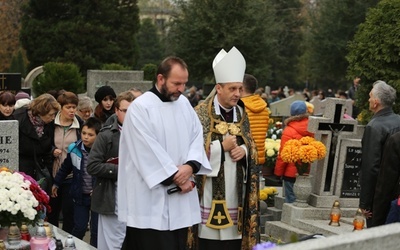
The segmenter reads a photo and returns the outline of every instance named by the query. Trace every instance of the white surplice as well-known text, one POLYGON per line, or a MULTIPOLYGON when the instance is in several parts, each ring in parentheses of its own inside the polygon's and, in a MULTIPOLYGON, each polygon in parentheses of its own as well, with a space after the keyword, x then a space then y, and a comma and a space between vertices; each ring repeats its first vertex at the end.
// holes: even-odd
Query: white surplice
POLYGON ((201 221, 198 197, 196 188, 187 194, 176 193, 168 195, 166 190, 176 185, 165 186, 160 183, 176 172, 179 166, 191 160, 198 162, 202 165, 198 174, 207 174, 212 171, 204 150, 202 126, 194 110, 185 96, 180 96, 178 100, 170 102, 162 102, 153 92, 146 92, 135 100, 129 107, 125 117, 123 130, 121 136, 119 150, 118 193, 118 219, 127 223, 127 227, 161 230, 174 230, 191 226, 201 221))

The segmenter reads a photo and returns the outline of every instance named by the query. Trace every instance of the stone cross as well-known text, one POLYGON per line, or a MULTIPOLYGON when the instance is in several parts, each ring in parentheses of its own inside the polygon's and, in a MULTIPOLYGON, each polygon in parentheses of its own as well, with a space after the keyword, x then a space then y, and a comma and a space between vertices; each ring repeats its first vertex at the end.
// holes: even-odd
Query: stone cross
POLYGON ((310 116, 309 120, 308 131, 309 131, 315 134, 315 138, 325 144, 327 149, 327 153, 325 158, 313 164, 311 174, 314 175, 314 182, 313 191, 319 195, 332 195, 334 182, 331 181, 335 176, 337 166, 334 165, 336 151, 338 143, 338 139, 340 135, 351 135, 356 133, 357 124, 357 120, 347 119, 343 119, 344 111, 344 107, 347 100, 335 98, 328 98, 324 101, 326 104, 325 112, 323 117, 310 116))
POLYGON ((14 171, 18 171, 19 167, 19 130, 18 121, 14 120, 8 121, 0 121, 0 167, 5 166, 14 171))
POLYGON ((0 77, 1 83, 1 88, 2 90, 5 89, 5 82, 6 78, 4 74, 0 77))

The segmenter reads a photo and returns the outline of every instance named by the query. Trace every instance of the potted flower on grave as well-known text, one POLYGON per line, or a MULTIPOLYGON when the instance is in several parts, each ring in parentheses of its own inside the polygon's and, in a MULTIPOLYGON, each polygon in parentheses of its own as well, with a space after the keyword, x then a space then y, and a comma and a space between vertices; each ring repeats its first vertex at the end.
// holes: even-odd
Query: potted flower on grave
POLYGON ((307 136, 300 139, 292 139, 287 141, 284 146, 281 152, 281 157, 284 162, 290 163, 294 163, 297 169, 298 175, 302 176, 309 174, 309 168, 311 163, 317 160, 322 159, 326 156, 326 148, 324 144, 318 141, 311 137, 307 136))
POLYGON ((265 187, 259 191, 259 199, 266 202, 268 207, 273 207, 274 205, 274 198, 278 193, 277 189, 274 187, 265 187))
POLYGON ((265 142, 265 156, 266 158, 265 163, 263 167, 263 176, 268 176, 273 175, 276 159, 277 158, 280 146, 280 141, 282 134, 282 122, 278 121, 276 122, 275 123, 273 119, 270 119, 270 123, 272 126, 268 129, 265 142))
POLYGON ((319 159, 323 159, 326 155, 326 149, 325 145, 318 141, 317 141, 312 137, 307 136, 300 139, 292 139, 287 141, 280 152, 280 156, 284 162, 290 163, 294 163, 297 169, 297 174, 296 181, 293 187, 293 191, 296 197, 296 202, 297 206, 305 207, 308 206, 307 202, 312 190, 311 181, 309 177, 310 165, 313 162, 319 159))
POLYGON ((274 168, 276 160, 277 155, 278 156, 280 145, 281 147, 281 141, 280 139, 276 139, 268 138, 266 139, 265 140, 265 166, 268 168, 274 168))

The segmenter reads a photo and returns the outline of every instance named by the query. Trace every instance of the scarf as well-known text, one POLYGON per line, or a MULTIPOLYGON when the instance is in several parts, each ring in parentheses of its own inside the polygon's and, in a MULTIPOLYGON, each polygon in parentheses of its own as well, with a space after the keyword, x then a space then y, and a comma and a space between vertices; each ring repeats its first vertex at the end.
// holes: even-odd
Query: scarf
POLYGON ((44 122, 40 117, 41 116, 33 116, 32 111, 30 110, 28 110, 28 116, 30 121, 34 127, 37 134, 39 138, 41 138, 44 132, 43 133, 45 123, 44 122))

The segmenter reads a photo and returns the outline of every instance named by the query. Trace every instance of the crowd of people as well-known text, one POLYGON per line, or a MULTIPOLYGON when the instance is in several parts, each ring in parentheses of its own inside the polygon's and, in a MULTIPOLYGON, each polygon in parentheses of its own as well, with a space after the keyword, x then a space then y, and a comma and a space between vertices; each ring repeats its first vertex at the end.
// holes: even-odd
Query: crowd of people
MULTIPOLYGON (((241 52, 234 47, 227 53, 223 48, 215 57, 212 63, 215 79, 215 87, 204 101, 194 87, 184 96, 189 73, 186 63, 178 57, 166 57, 158 67, 155 86, 144 93, 135 88, 116 94, 110 86, 102 86, 95 92, 96 108, 89 97, 78 98, 77 94, 67 91, 52 91, 31 99, 27 93, 19 92, 15 95, 7 91, 0 93, 0 120, 19 120, 19 169, 37 179, 45 177, 43 187, 50 196, 51 211, 47 211, 47 221, 58 227, 62 214, 63 229, 82 240, 90 224, 90 244, 101 249, 250 249, 260 241, 259 222, 259 175, 262 165, 265 161, 264 142, 269 123, 268 102, 259 91, 257 79, 253 76, 245 73, 246 62, 241 52)), ((368 219, 368 227, 383 224, 389 210, 391 198, 397 195, 397 186, 399 177, 397 143, 400 131, 400 116, 393 113, 391 106, 396 96, 394 89, 382 81, 377 81, 370 93, 370 109, 375 115, 367 126, 362 141, 363 146, 361 196, 360 205, 368 219), (391 186, 385 185, 387 179, 391 180, 391 186), (379 216, 374 216, 375 211, 379 211, 379 216)), ((290 107, 290 116, 285 122, 281 145, 290 139, 314 135, 306 131, 310 109, 305 101, 294 101, 290 107)), ((287 202, 294 202, 293 185, 296 179, 296 167, 278 158, 274 174, 283 178, 287 202)), ((279 92, 272 92, 273 99, 278 99, 279 92)))

